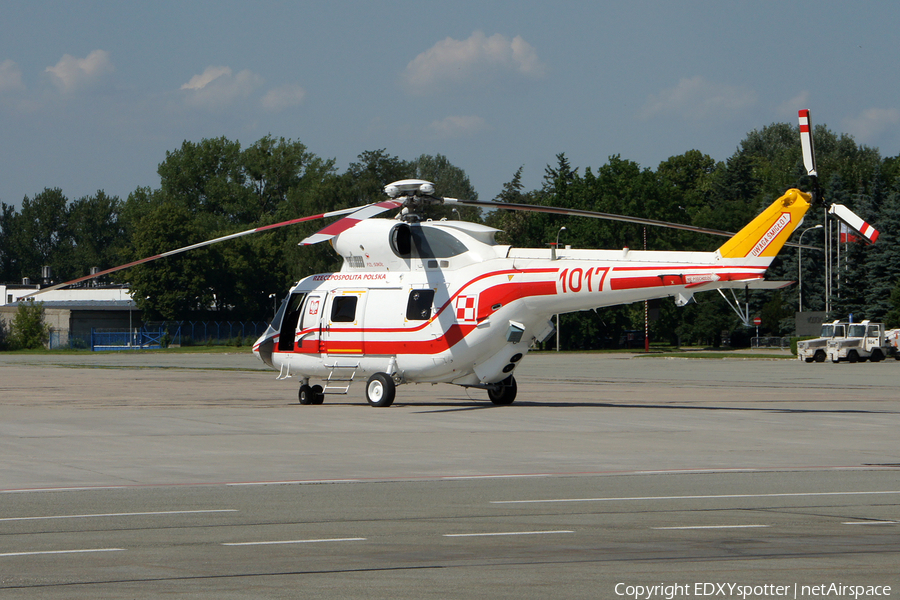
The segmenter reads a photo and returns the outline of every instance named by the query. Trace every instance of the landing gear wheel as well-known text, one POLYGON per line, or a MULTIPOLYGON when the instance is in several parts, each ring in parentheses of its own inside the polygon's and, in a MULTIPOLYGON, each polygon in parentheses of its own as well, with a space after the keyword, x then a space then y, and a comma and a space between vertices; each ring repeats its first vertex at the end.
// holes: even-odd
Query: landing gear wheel
POLYGON ((395 395, 395 385, 391 376, 385 373, 374 373, 368 380, 366 387, 366 397, 369 404, 374 407, 389 407, 393 402, 395 395))
POLYGON ((508 378, 499 383, 497 388, 488 388, 488 394, 489 398, 494 405, 509 405, 513 403, 516 397, 517 391, 517 385, 513 376, 509 376, 508 378))
POLYGON ((323 404, 325 395, 324 394, 323 387, 320 385, 314 385, 311 389, 313 400, 311 403, 315 405, 319 405, 323 404))
POLYGON ((299 398, 299 403, 302 405, 310 405, 315 403, 315 395, 311 386, 305 384, 300 386, 298 394, 299 398))

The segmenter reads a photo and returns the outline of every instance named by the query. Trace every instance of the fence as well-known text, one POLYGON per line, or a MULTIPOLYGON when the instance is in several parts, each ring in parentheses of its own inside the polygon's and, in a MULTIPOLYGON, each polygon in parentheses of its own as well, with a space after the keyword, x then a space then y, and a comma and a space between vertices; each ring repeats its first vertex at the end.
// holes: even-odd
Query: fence
POLYGON ((165 321, 145 323, 143 327, 131 331, 119 329, 92 329, 90 334, 73 334, 67 330, 57 330, 51 331, 48 345, 50 349, 134 350, 159 348, 171 346, 208 345, 241 345, 250 344, 263 334, 268 326, 267 321, 165 321))
POLYGON ((124 332, 92 329, 91 338, 91 349, 94 351, 159 349, 165 346, 165 330, 161 328, 153 331, 142 329, 124 332))
POLYGON ((145 323, 145 328, 162 328, 168 335, 167 340, 169 345, 224 345, 228 344, 239 345, 251 343, 264 333, 269 323, 265 321, 166 321, 145 323))
POLYGON ((751 348, 778 348, 785 349, 791 347, 791 337, 751 337, 751 348))

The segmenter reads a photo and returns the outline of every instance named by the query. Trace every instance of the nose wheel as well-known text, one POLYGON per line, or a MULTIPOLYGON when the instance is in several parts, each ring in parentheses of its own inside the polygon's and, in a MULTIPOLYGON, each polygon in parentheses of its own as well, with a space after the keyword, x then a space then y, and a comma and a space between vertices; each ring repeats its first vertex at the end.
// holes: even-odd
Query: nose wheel
POLYGON ((513 375, 509 377, 496 385, 496 387, 488 389, 488 396, 492 403, 496 405, 509 405, 513 403, 516 397, 517 391, 517 385, 513 375))
POLYGON ((318 385, 310 386, 305 384, 300 386, 298 395, 299 397, 299 403, 302 405, 321 405, 324 401, 324 394, 322 386, 318 385))

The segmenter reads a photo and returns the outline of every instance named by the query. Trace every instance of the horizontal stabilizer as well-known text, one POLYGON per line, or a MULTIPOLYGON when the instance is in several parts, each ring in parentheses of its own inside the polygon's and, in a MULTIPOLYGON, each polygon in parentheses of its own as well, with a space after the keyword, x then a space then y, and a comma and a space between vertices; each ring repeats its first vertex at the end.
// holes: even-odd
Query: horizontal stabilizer
POLYGON ((782 289, 796 283, 792 281, 762 280, 754 280, 745 282, 743 286, 735 286, 738 287, 745 287, 754 290, 773 290, 782 289))
MULTIPOLYGON (((785 281, 765 280, 761 279, 745 279, 729 281, 717 281, 701 282, 685 286, 689 288, 701 288, 705 286, 720 289, 739 289, 762 290, 775 290, 787 287, 796 282, 792 281, 785 281)), ((695 289, 691 291, 702 291, 695 289)))
POLYGON ((840 204, 832 204, 829 209, 829 213, 833 215, 845 224, 856 231, 870 243, 875 243, 879 235, 879 232, 848 208, 840 204))

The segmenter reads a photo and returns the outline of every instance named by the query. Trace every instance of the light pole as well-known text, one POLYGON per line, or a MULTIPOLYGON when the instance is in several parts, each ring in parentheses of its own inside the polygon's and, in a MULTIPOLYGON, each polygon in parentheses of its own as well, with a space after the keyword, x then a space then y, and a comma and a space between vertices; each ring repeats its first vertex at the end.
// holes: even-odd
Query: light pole
POLYGON ((801 262, 802 254, 802 238, 804 234, 810 230, 823 228, 822 223, 808 228, 801 232, 798 242, 798 295, 798 312, 802 312, 802 260, 801 262))

